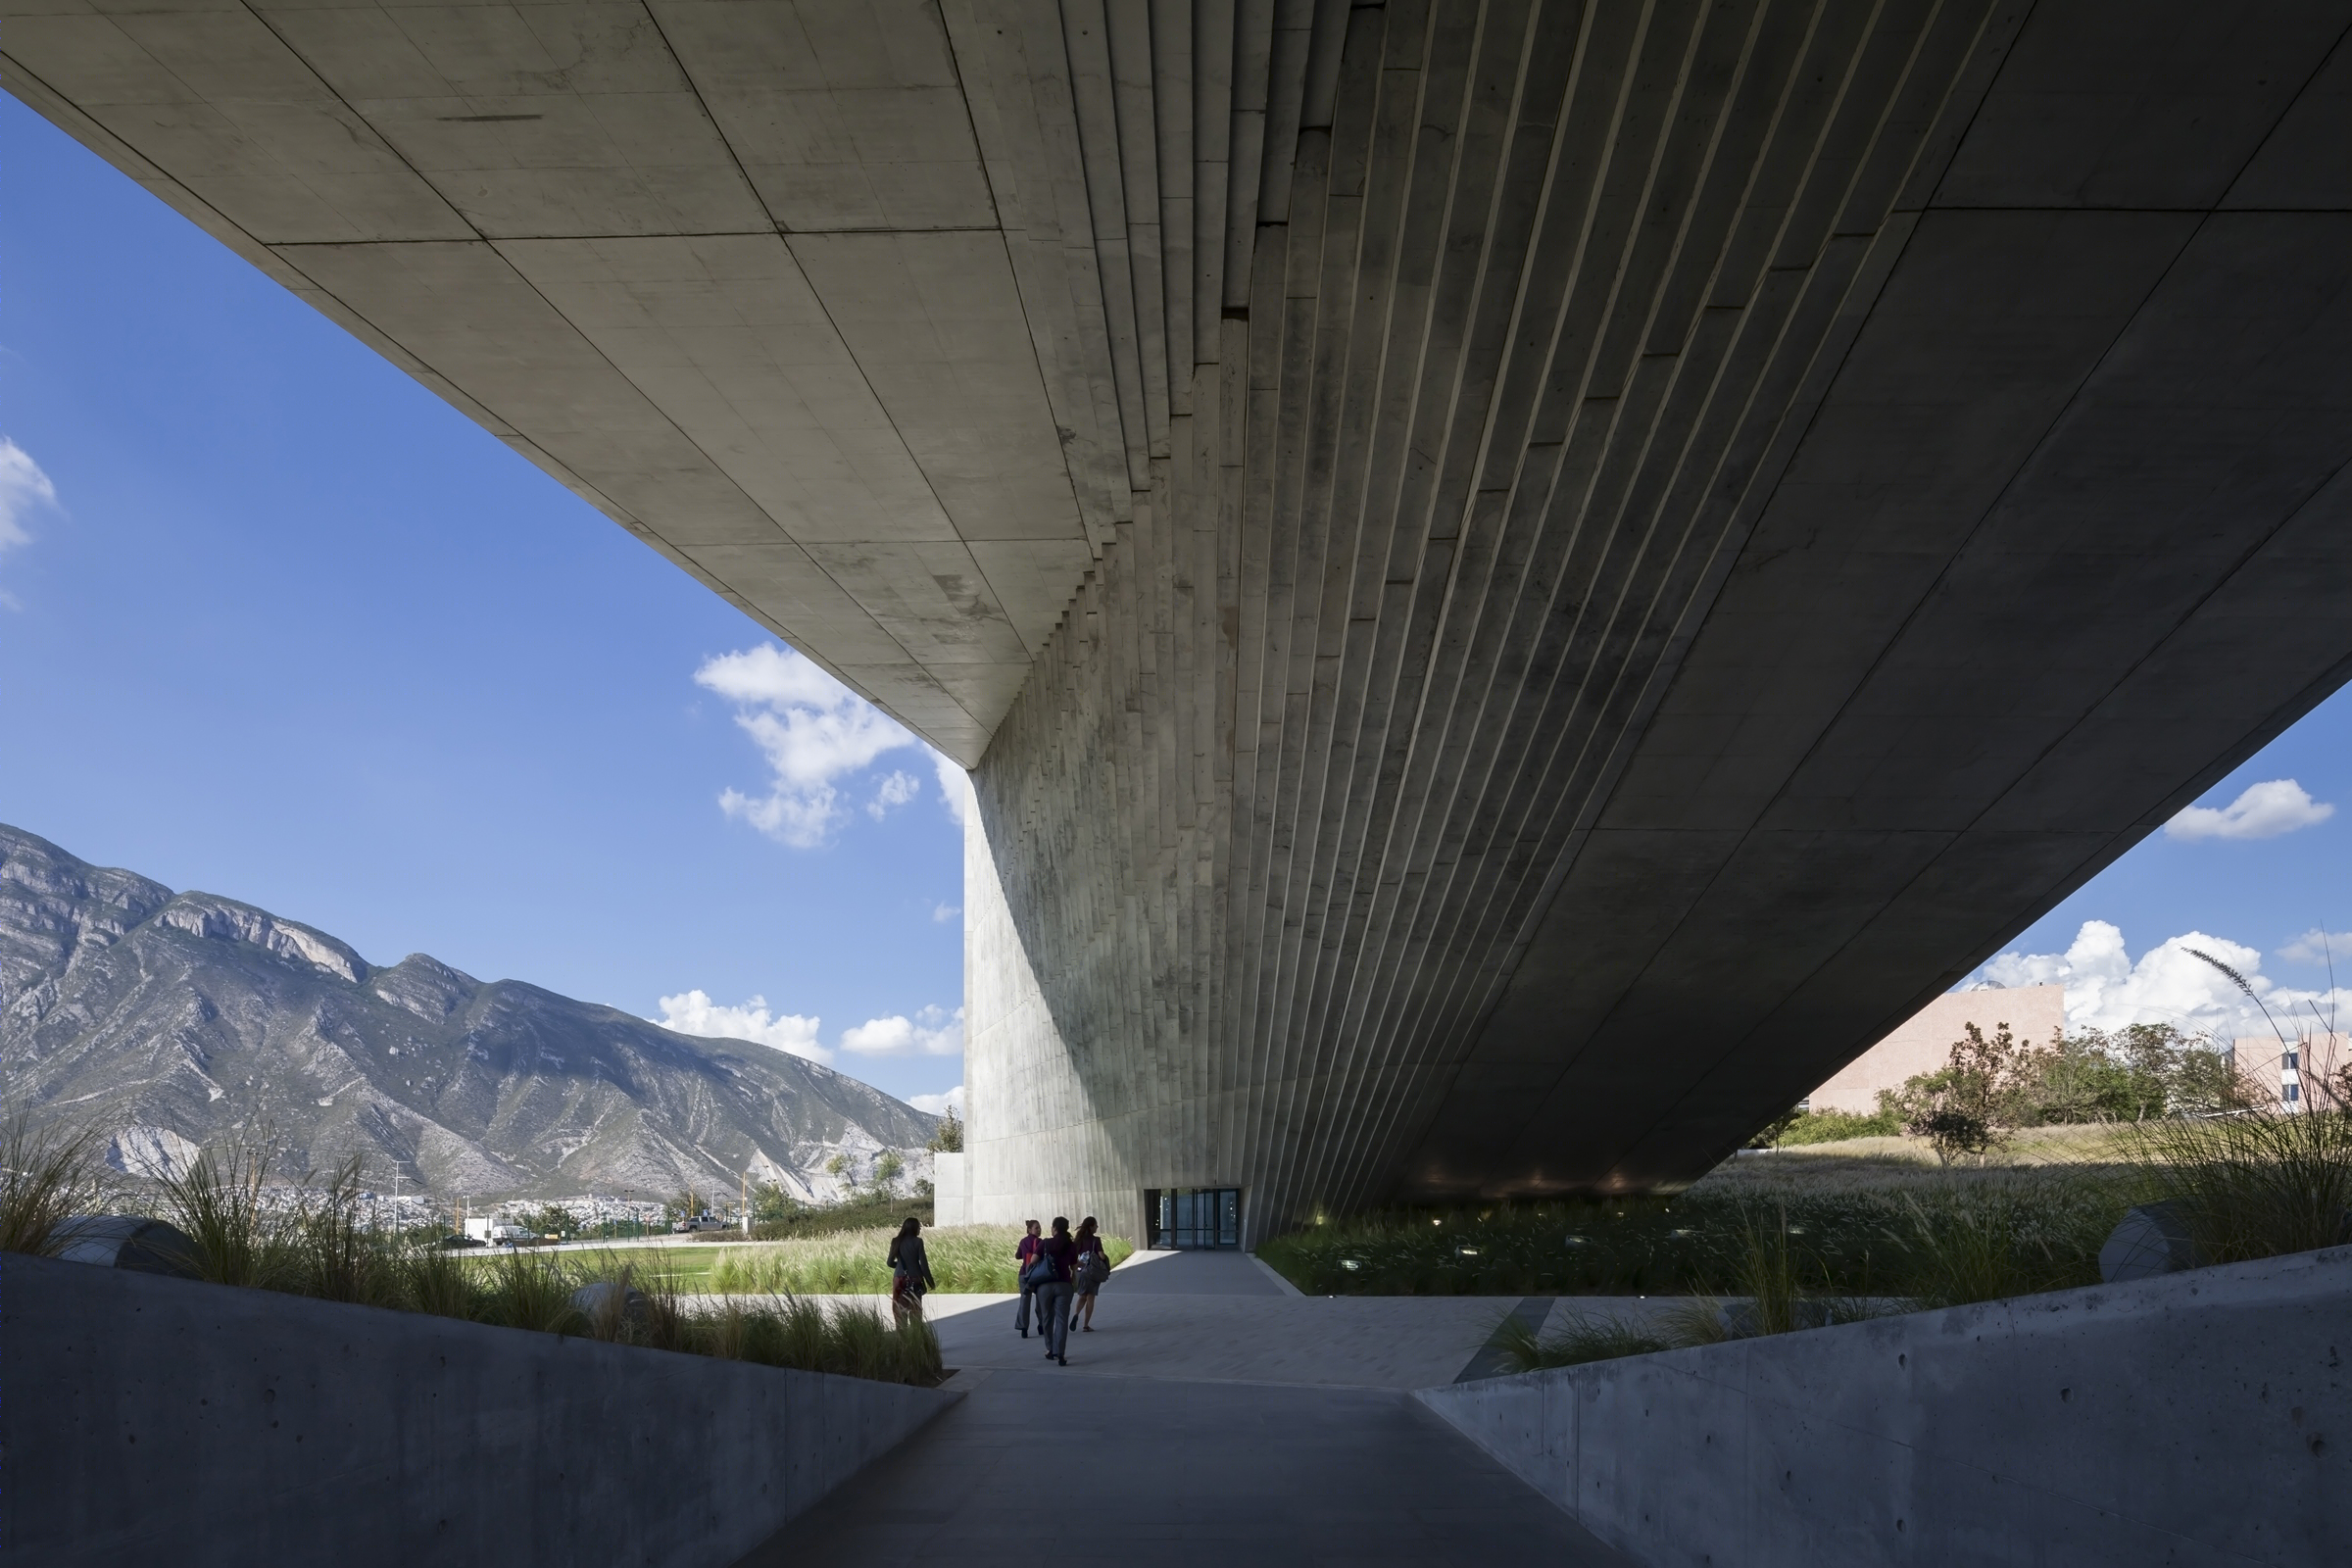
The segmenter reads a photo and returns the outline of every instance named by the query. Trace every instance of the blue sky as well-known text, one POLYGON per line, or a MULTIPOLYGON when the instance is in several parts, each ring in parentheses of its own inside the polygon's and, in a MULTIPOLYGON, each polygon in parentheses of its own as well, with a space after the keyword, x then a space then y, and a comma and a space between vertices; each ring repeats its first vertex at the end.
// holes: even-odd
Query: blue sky
MULTIPOLYGON (((662 999, 701 992, 720 1009, 765 998, 769 1038, 830 1054, 833 1064, 906 1097, 959 1084, 960 919, 961 843, 927 748, 840 746, 843 709, 774 654, 695 679, 716 660, 777 645, 756 625, 23 106, 0 94, 0 431, 24 459, 0 458, 0 487, 22 541, 0 551, 0 816, 87 859, 253 903, 342 937, 378 964, 422 950, 482 978, 517 978, 659 1018, 662 999), (809 788, 784 788, 742 714, 780 731, 796 762, 871 759, 825 777, 835 808, 813 835, 809 788)), ((703 1011, 711 1028, 754 1021, 703 1011)))
MULTIPOLYGON (((960 842, 936 764, 711 595, 19 104, 0 94, 0 816, 89 859, 254 903, 339 935, 378 963, 423 950, 484 978, 514 977, 700 1029, 802 1049, 903 1096, 937 1096, 960 1081, 960 842)), ((2248 1026, 2246 1008, 2184 947, 2204 941, 2289 1002, 2327 988, 2305 933, 2352 924, 2338 889, 2351 857, 2352 702, 2339 694, 2210 794, 2215 812, 2267 784, 2237 814, 2197 819, 2203 836, 2157 835, 2019 937, 1984 973, 2007 981, 2065 980, 2080 1023, 2165 1016, 2226 1033, 2248 1026)))

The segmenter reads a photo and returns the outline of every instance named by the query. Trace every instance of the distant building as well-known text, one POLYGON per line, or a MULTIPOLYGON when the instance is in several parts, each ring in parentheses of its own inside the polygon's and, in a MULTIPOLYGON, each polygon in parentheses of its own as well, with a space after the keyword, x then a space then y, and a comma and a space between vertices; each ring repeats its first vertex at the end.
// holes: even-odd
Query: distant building
POLYGON ((2021 1045, 2044 1047, 2065 1025, 2062 985, 1980 989, 1941 995, 1808 1096, 1809 1110, 1875 1113, 1879 1091, 1897 1088, 1913 1076, 1941 1069, 1947 1063, 1952 1044, 1964 1037, 1967 1024, 1975 1023, 1988 1038, 2005 1022, 2021 1045))
POLYGON ((2231 1060, 2241 1078, 2270 1103, 2289 1112, 2307 1108, 2334 1108, 2326 1085, 2352 1062, 2352 1037, 2342 1033, 2311 1033, 2283 1046, 2276 1036, 2241 1037, 2232 1042, 2231 1060))

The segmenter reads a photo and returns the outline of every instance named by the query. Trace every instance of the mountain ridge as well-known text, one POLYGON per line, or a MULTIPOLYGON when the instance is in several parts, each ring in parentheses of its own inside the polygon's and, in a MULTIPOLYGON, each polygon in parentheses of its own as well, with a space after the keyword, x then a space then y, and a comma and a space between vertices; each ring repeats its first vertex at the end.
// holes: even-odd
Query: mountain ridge
POLYGON ((803 1198, 833 1197, 842 1181, 824 1167, 841 1154, 861 1167, 886 1149, 919 1152, 936 1119, 835 1070, 757 1044, 683 1035, 622 1011, 513 980, 481 981, 421 952, 379 967, 328 933, 220 894, 174 890, 128 870, 93 865, 30 832, 0 824, 0 1063, 9 1109, 100 1131, 117 1165, 142 1171, 207 1141, 264 1142, 290 1175, 326 1169, 358 1153, 374 1180, 441 1194, 547 1198, 602 1191, 651 1197, 773 1179, 803 1198))

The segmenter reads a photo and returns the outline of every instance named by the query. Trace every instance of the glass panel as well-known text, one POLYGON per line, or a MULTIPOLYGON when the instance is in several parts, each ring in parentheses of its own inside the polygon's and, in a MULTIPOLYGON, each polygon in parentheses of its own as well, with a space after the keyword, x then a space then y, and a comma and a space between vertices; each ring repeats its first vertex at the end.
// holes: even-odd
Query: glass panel
POLYGON ((1152 1244, 1166 1249, 1231 1249, 1240 1247, 1239 1189, 1205 1189, 1201 1190, 1168 1190, 1152 1194, 1156 1217, 1152 1244))

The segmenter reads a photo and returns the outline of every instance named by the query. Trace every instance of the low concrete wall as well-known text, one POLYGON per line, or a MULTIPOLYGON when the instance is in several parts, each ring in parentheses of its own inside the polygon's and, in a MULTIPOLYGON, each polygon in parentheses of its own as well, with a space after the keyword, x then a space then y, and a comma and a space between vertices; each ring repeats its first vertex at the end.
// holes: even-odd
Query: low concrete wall
POLYGON ((336 1568, 415 1568, 427 1563, 673 1565, 723 1568, 958 1398, 957 1395, 595 1343, 8 1254, 0 1269, 0 1559, 49 1565, 169 1561, 180 1568, 328 1564, 336 1568))
POLYGON ((1605 1541, 1647 1564, 1808 1568, 1847 1565, 2346 1564, 2352 1554, 2352 1248, 2140 1281, 1430 1390, 1418 1397, 1605 1541))

